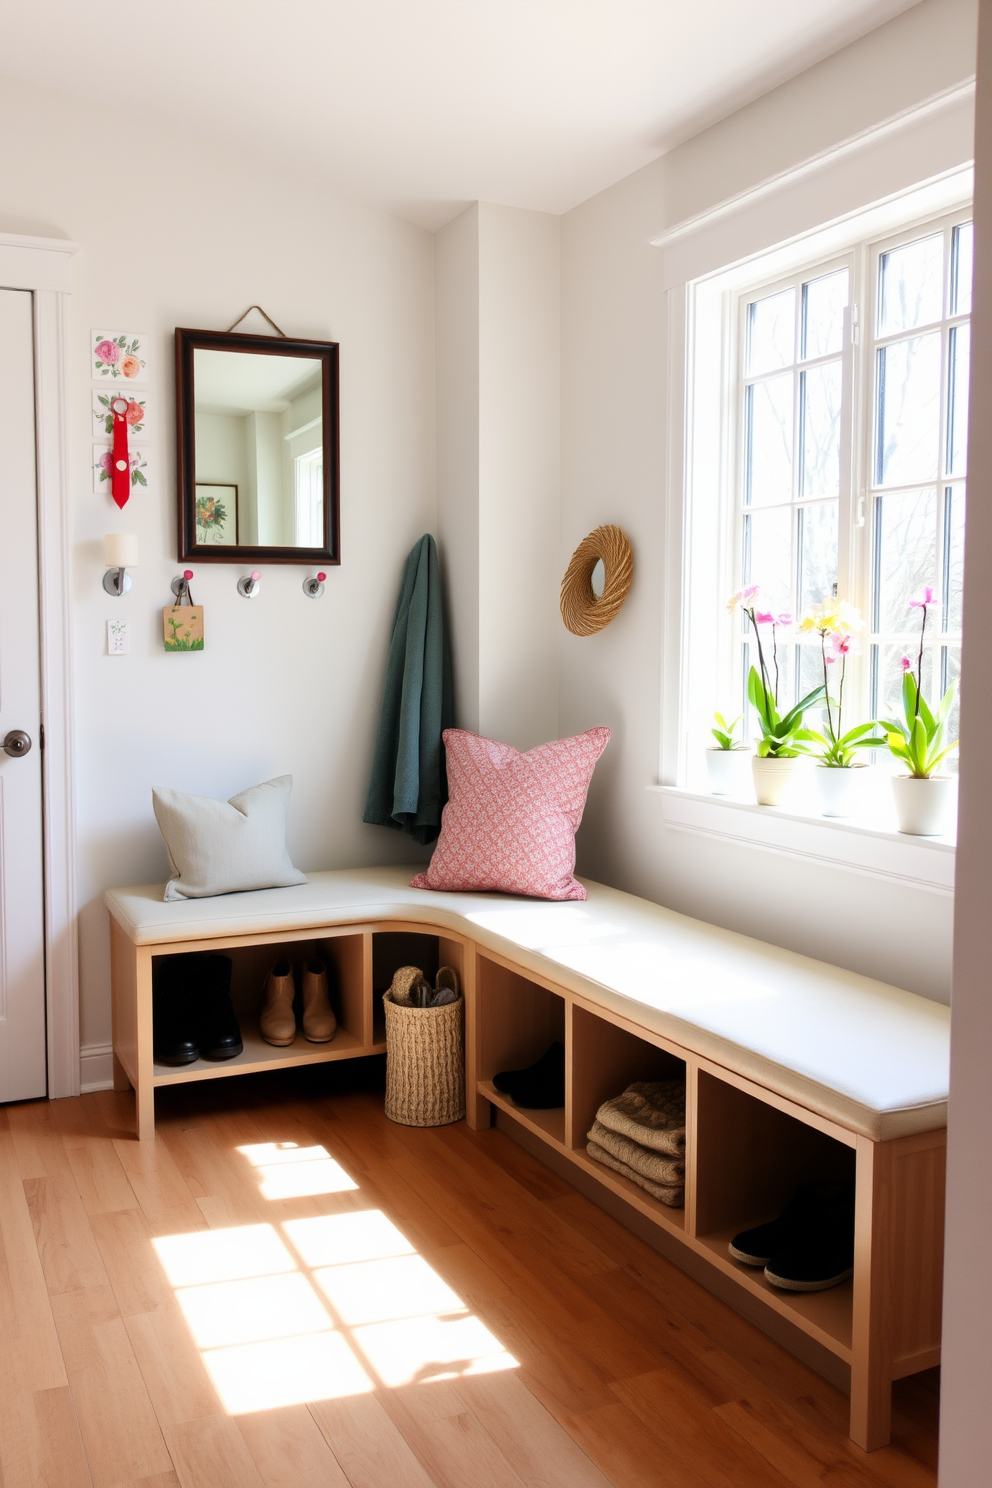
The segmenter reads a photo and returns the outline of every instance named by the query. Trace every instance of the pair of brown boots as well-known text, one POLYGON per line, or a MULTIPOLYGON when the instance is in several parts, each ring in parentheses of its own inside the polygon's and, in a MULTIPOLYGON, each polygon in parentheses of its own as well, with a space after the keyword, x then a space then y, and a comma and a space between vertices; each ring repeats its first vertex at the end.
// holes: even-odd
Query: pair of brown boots
MULTIPOLYGON (((297 1030, 294 1002, 296 990, 292 966, 288 959, 281 959, 274 964, 267 978, 264 1001, 260 1018, 260 1033, 266 1041, 275 1046, 288 1046, 294 1042, 297 1030)), ((336 1018, 328 998, 328 982, 326 969, 320 960, 308 960, 303 963, 301 988, 302 998, 302 1031, 309 1042, 321 1043, 333 1040, 337 1027, 336 1018)))

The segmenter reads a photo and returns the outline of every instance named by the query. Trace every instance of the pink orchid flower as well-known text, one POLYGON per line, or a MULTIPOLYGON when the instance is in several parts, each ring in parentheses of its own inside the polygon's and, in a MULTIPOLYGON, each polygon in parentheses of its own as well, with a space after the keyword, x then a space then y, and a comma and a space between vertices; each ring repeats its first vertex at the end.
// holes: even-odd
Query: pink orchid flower
POLYGON ((793 623, 793 617, 792 613, 788 611, 784 611, 778 615, 775 623, 784 627, 790 627, 793 623))
POLYGON ((860 648, 854 636, 848 632, 833 632, 828 636, 827 643, 833 651, 835 657, 843 658, 849 655, 859 655, 860 648))
POLYGON ((935 591, 933 587, 928 585, 924 587, 919 596, 909 601, 909 608, 923 608, 934 605, 939 602, 935 591))
POLYGON ((904 673, 911 670, 913 664, 911 658, 907 655, 904 654, 900 659, 900 664, 901 668, 904 673))
POLYGON ((770 624, 774 623, 774 615, 770 612, 756 610, 754 614, 755 623, 760 624, 770 624))
POLYGON ((751 585, 743 588, 731 596, 727 603, 727 609, 732 615, 739 606, 744 610, 749 610, 754 604, 760 591, 760 585, 751 585))

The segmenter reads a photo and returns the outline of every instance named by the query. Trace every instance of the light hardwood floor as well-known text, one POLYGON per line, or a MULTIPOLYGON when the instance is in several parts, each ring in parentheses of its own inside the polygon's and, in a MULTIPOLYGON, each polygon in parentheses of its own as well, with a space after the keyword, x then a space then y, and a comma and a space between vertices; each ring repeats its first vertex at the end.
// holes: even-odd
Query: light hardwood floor
POLYGON ((936 1483, 937 1372, 895 1386, 893 1445, 868 1456, 847 1440, 847 1400, 498 1131, 407 1130, 386 1122, 370 1061, 363 1064, 174 1087, 157 1096, 158 1135, 152 1144, 134 1141, 130 1092, 0 1107, 0 1488, 349 1488, 813 1488, 925 1488, 936 1483))

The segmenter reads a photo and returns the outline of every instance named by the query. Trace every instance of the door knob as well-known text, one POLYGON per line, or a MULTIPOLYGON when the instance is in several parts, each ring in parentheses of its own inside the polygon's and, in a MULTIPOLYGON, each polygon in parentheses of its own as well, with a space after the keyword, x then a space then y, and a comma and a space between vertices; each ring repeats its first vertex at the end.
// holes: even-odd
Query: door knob
POLYGON ((9 756, 16 757, 21 757, 27 754, 32 746, 32 741, 29 735, 23 730, 14 730, 7 733, 3 740, 2 747, 9 756))

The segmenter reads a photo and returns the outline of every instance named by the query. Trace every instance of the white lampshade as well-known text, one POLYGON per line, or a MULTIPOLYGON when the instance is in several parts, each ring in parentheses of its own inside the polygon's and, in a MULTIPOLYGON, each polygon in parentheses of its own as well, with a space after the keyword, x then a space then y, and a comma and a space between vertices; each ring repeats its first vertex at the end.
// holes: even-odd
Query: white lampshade
POLYGON ((124 533, 112 533, 104 536, 105 563, 108 568, 132 568, 138 565, 138 539, 136 535, 124 533))

